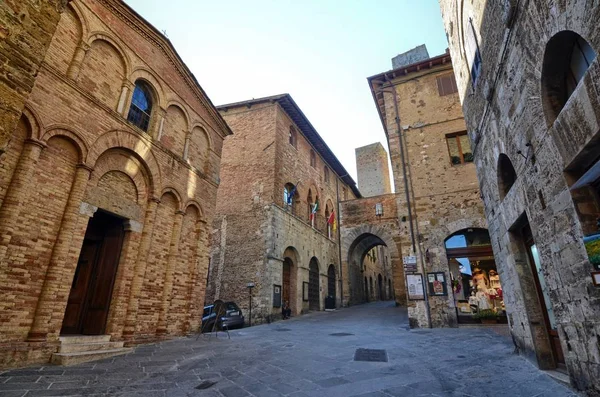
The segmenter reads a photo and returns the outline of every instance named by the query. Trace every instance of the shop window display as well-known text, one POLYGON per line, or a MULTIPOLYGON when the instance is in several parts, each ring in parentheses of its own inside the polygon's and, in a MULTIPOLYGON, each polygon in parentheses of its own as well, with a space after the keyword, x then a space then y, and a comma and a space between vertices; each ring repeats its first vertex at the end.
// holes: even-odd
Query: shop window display
POLYGON ((501 284, 494 259, 489 235, 486 229, 474 229, 461 230, 447 238, 445 243, 450 272, 452 290, 459 323, 506 323, 507 321, 501 284))

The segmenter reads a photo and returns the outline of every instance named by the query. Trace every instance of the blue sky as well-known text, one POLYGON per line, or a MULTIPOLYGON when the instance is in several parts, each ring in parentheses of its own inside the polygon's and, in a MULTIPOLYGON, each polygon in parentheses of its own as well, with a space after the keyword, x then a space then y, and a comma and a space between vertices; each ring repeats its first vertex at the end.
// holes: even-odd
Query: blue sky
POLYGON ((354 148, 379 141, 387 148, 383 130, 365 77, 391 69, 391 58, 420 44, 426 44, 431 57, 444 52, 447 45, 437 0, 351 0, 289 1, 259 0, 255 1, 155 0, 125 0, 128 4, 161 31, 165 32, 215 105, 289 92, 346 169, 356 178, 354 148))

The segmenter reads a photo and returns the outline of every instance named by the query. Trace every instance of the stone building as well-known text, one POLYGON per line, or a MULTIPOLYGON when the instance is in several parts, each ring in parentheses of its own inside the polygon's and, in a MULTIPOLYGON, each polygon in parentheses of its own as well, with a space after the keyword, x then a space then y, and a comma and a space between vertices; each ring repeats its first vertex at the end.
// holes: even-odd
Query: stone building
POLYGON ((600 46, 600 6, 595 2, 514 1, 484 2, 439 0, 454 65, 458 88, 470 136, 492 242, 508 308, 510 329, 517 348, 544 369, 567 368, 573 386, 592 395, 600 395, 600 307, 599 270, 600 164, 597 157, 600 152, 600 66, 597 56, 600 46))
POLYGON ((386 246, 382 245, 378 245, 369 250, 363 259, 361 271, 364 281, 365 301, 388 300, 392 299, 393 295, 392 278, 392 271, 389 259, 389 254, 386 246))
POLYGON ((350 302, 358 301, 364 289, 364 281, 358 270, 366 252, 376 245, 385 245, 389 251, 389 258, 393 271, 392 282, 397 304, 408 305, 410 322, 412 327, 443 326, 454 326, 459 322, 474 322, 477 310, 488 308, 494 302, 469 302, 470 293, 477 290, 478 279, 475 273, 492 270, 493 260, 481 201, 471 152, 452 70, 450 54, 422 58, 427 52, 418 46, 416 53, 394 59, 409 59, 413 64, 396 64, 397 68, 368 78, 369 85, 387 137, 392 167, 395 193, 344 202, 341 210, 343 270, 349 276, 347 292, 350 302), (461 293, 453 294, 452 283, 460 284, 461 293), (423 274, 423 280, 414 285, 415 276, 411 273, 423 274), (428 300, 422 295, 423 283, 427 288, 428 300))
POLYGON ((217 199, 217 213, 213 226, 213 244, 207 292, 207 304, 217 299, 235 301, 248 316, 249 305, 248 283, 254 283, 252 294, 252 324, 281 318, 281 304, 287 300, 294 316, 311 310, 323 310, 326 296, 334 296, 337 304, 341 304, 343 275, 339 259, 338 230, 327 220, 335 218, 337 225, 338 201, 353 199, 361 196, 354 182, 289 94, 271 96, 217 107, 235 134, 224 141, 220 183, 217 199), (318 201, 318 208, 313 221, 310 213, 318 201))
MULTIPOLYGON (((86 351, 88 341, 102 341, 104 350, 122 352, 123 343, 133 344, 187 333, 199 327, 208 261, 208 234, 214 212, 222 141, 231 131, 166 38, 120 0, 75 0, 64 10, 19 121, 0 160, 0 365, 6 366, 48 361, 69 335, 86 335, 75 348, 86 351)), ((54 354, 54 362, 72 362, 68 353, 54 354)), ((102 351, 79 354, 80 360, 104 356, 102 351)))
POLYGON ((392 193, 391 187, 388 160, 388 155, 381 143, 376 143, 361 147, 355 149, 357 170, 358 186, 363 196, 368 197, 392 193))

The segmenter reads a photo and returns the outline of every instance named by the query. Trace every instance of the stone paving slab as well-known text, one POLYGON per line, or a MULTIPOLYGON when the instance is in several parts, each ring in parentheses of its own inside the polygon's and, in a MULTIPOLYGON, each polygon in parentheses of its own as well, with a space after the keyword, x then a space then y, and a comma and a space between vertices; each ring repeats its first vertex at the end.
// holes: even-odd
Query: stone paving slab
POLYGON ((185 338, 139 347, 131 354, 71 367, 44 366, 0 372, 0 397, 73 396, 250 397, 288 396, 299 397, 326 397, 454 396, 459 397, 478 396, 577 396, 573 391, 555 381, 522 357, 513 354, 512 342, 505 330, 470 327, 455 329, 409 330, 406 310, 387 302, 380 302, 329 312, 319 312, 285 321, 230 332, 231 339, 206 336, 185 338), (359 362, 353 360, 357 348, 386 350, 389 362, 359 362))

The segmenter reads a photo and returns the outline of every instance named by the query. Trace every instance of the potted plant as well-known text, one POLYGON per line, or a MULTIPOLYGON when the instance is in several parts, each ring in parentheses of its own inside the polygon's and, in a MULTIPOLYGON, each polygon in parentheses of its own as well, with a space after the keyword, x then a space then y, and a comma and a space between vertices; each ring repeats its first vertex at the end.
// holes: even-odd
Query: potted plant
POLYGON ((496 324, 498 315, 497 314, 494 310, 490 309, 479 310, 475 315, 474 313, 473 318, 478 319, 480 320, 482 324, 496 324))

